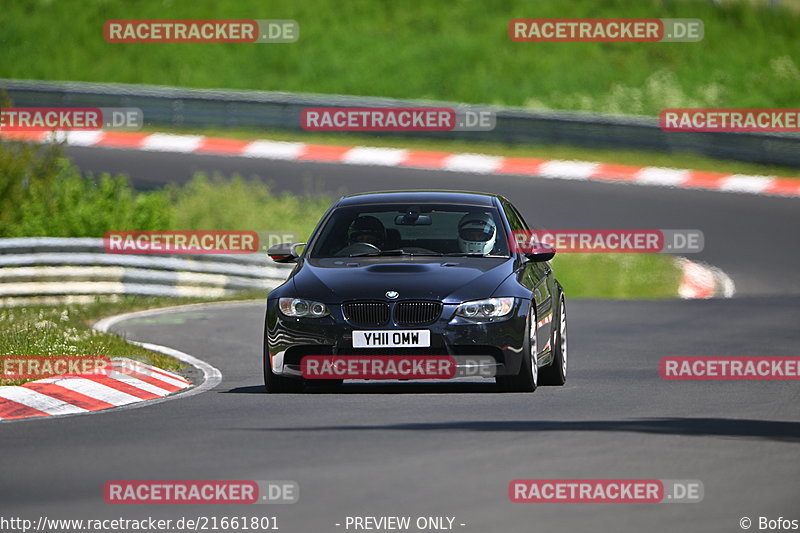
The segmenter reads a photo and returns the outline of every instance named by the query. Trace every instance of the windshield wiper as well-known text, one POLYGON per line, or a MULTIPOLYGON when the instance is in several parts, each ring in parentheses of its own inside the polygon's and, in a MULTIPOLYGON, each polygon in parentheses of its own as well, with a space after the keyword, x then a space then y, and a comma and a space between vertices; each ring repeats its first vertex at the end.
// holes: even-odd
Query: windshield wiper
POLYGON ((396 249, 394 250, 387 250, 377 251, 363 252, 351 254, 348 256, 353 257, 376 256, 391 256, 414 255, 401 249, 396 249))
POLYGON ((455 252, 451 252, 453 253, 441 254, 446 256, 469 257, 504 257, 504 256, 479 253, 455 252))
POLYGON ((400 249, 394 249, 392 250, 388 250, 368 252, 364 252, 352 254, 348 257, 384 256, 440 256, 445 254, 431 252, 433 253, 416 253, 408 252, 404 250, 400 249))

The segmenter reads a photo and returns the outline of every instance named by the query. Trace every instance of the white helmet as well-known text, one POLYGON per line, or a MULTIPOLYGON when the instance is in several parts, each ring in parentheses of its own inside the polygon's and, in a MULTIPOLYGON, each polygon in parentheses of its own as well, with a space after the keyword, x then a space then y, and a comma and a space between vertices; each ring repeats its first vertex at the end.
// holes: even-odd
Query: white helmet
POLYGON ((488 213, 467 213, 460 221, 458 225, 458 241, 460 250, 465 253, 474 253, 489 254, 493 248, 496 240, 496 225, 493 217, 488 213))

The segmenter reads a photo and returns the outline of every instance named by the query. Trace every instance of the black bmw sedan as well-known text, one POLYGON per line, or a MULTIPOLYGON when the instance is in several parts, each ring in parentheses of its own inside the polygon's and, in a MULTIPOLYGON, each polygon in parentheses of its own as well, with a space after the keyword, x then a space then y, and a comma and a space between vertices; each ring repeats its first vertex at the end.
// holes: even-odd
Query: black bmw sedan
MULTIPOLYGON (((287 281, 272 291, 267 298, 264 343, 264 374, 266 390, 272 393, 301 392, 310 379, 307 361, 318 362, 320 358, 337 358, 338 364, 350 357, 368 357, 380 363, 409 363, 405 368, 421 369, 427 358, 450 358, 456 371, 448 377, 471 375, 494 378, 502 391, 531 392, 539 385, 564 385, 567 371, 567 325, 564 293, 549 264, 556 250, 543 245, 531 253, 519 253, 513 245, 512 232, 529 229, 519 211, 505 198, 492 194, 443 191, 395 191, 358 194, 342 198, 325 213, 307 243, 276 245, 267 252, 275 262, 296 263, 287 281)), ((373 374, 328 372, 327 385, 373 374)))

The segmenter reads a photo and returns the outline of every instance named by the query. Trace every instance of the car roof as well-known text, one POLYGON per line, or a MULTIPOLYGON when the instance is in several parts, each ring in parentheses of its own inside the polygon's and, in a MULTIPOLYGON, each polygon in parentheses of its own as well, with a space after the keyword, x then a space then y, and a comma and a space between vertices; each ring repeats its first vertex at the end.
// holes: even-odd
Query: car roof
POLYGON ((399 191, 380 191, 355 194, 341 198, 337 206, 347 206, 388 203, 440 203, 491 207, 495 206, 495 199, 502 199, 501 196, 489 193, 445 190, 403 190, 399 191))

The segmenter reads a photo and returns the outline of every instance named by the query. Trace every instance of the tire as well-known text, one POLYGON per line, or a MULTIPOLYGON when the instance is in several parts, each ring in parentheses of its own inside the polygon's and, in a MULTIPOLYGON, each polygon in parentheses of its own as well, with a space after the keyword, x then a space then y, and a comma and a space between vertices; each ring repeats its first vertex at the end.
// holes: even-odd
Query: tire
POLYGON ((567 337, 567 319, 564 294, 562 293, 559 300, 558 318, 556 324, 553 346, 553 350, 554 356, 551 364, 540 371, 539 384, 546 386, 562 386, 566 383, 568 355, 567 337))
POLYGON ((514 376, 500 376, 496 377, 496 381, 501 390, 508 392, 534 392, 537 386, 539 371, 536 361, 538 352, 538 345, 536 337, 536 317, 532 305, 532 309, 528 322, 528 335, 524 342, 523 357, 518 374, 514 376))
POLYGON ((308 380, 306 383, 306 387, 315 387, 319 390, 328 391, 335 391, 339 389, 343 384, 344 380, 340 379, 324 379, 320 380, 308 380))

